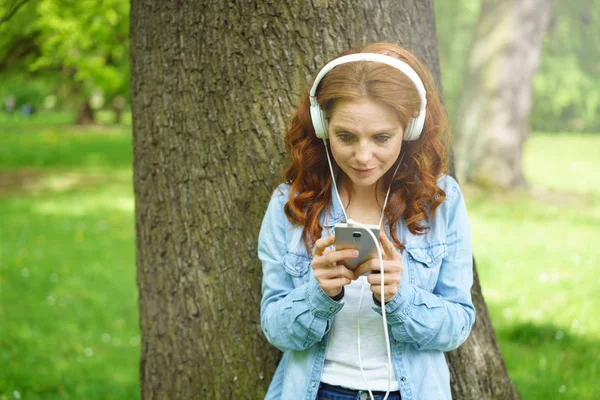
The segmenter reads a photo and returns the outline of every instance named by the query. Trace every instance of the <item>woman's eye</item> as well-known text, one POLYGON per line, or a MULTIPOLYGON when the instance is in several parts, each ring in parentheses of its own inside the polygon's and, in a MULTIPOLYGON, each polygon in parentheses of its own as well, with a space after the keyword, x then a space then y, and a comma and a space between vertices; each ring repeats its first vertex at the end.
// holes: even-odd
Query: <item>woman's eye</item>
POLYGON ((385 142, 390 139, 390 136, 384 135, 379 135, 375 137, 376 140, 381 142, 385 142))
POLYGON ((344 141, 348 141, 352 140, 353 136, 349 134, 345 134, 341 133, 343 134, 338 134, 337 136, 340 140, 344 141))

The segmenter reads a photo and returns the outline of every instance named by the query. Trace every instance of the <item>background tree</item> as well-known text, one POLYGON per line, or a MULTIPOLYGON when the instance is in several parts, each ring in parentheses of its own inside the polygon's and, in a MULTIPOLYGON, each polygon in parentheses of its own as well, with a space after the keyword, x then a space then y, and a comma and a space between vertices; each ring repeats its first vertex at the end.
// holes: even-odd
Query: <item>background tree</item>
POLYGON ((556 132, 582 131, 600 133, 600 79, 600 41, 592 39, 600 37, 600 0, 572 0, 570 1, 555 1, 553 5, 554 9, 548 32, 544 39, 544 46, 540 66, 533 81, 534 102, 531 117, 532 128, 539 131, 556 132))
MULTIPOLYGON (((0 27, 0 58, 0 70, 5 76, 27 78, 42 81, 44 87, 51 87, 52 91, 62 95, 62 99, 77 110, 76 121, 81 124, 94 122, 93 111, 89 100, 93 92, 99 92, 112 104, 114 98, 127 98, 129 89, 129 60, 128 55, 129 3, 118 0, 30 0, 18 8, 14 5, 0 7, 0 15, 10 16, 0 27)), ((20 92, 17 84, 10 92, 20 92)), ((39 90, 45 95, 47 91, 39 90)))
MULTIPOLYGON (((137 262, 142 345, 140 366, 142 398, 262 398, 281 354, 264 340, 259 324, 261 266, 256 255, 257 234, 276 176, 284 162, 283 134, 292 112, 320 66, 342 50, 355 44, 373 41, 396 41, 416 53, 439 78, 435 25, 431 1, 412 0, 313 2, 297 0, 280 1, 275 8, 271 2, 257 0, 233 5, 217 2, 132 0, 131 11, 131 44, 134 151, 134 182, 136 202, 137 262)), ((461 399, 518 398, 515 390, 507 375, 483 301, 478 283, 473 287, 478 318, 470 339, 458 350, 449 354, 454 396, 461 399)))
POLYGON ((550 20, 551 10, 551 0, 483 0, 479 20, 468 58, 468 63, 454 125, 454 151, 456 172, 459 180, 507 188, 524 186, 526 182, 522 170, 522 154, 524 141, 529 131, 529 114, 531 110, 531 95, 532 77, 539 64, 543 36, 550 20))
MULTIPOLYGON (((533 102, 530 116, 531 130, 541 132, 585 132, 596 133, 600 131, 600 119, 596 118, 600 111, 600 41, 590 39, 600 36, 600 0, 595 0, 553 1, 553 13, 548 31, 544 36, 540 65, 533 78, 532 96, 533 102)), ((451 2, 435 1, 435 8, 439 45, 440 61, 446 105, 453 120, 465 78, 469 50, 478 21, 482 0, 459 0, 451 2)))
POLYGON ((8 68, 16 64, 23 65, 25 62, 35 60, 30 56, 38 54, 38 47, 36 43, 39 35, 39 31, 34 21, 38 18, 37 8, 40 0, 19 0, 19 1, 0 3, 0 71, 4 71, 8 68))

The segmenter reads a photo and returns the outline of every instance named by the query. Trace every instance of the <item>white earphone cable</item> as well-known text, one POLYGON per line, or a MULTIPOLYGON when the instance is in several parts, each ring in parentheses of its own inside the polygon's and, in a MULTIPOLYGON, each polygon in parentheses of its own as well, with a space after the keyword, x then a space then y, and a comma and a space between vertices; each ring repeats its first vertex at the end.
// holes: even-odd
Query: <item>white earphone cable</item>
POLYGON ((338 201, 341 207, 344 217, 345 220, 348 221, 348 217, 346 213, 337 188, 335 177, 333 170, 331 161, 329 155, 328 147, 326 138, 322 140, 325 146, 325 150, 331 175, 332 181, 338 201))
MULTIPOLYGON (((384 269, 381 246, 380 246, 378 238, 376 238, 371 229, 364 225, 355 221, 349 220, 354 224, 367 230, 376 245, 377 250, 380 263, 380 267, 381 289, 380 296, 382 307, 382 316, 388 362, 387 361, 388 377, 388 387, 385 396, 383 400, 387 400, 391 388, 392 374, 391 351, 390 347, 385 304, 384 289, 384 269)), ((368 390, 371 400, 375 400, 363 370, 360 349, 361 346, 360 341, 360 311, 363 297, 364 281, 361 281, 361 295, 359 300, 358 317, 357 315, 358 323, 358 328, 357 332, 358 336, 358 344, 359 366, 362 375, 368 390)))

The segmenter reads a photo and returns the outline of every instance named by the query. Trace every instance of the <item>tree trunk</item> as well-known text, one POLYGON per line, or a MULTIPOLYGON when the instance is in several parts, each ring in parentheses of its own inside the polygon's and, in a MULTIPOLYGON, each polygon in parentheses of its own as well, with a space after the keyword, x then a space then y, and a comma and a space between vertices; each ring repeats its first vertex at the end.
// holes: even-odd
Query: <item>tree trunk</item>
POLYGON ((504 363, 482 294, 478 278, 475 261, 474 259, 474 284, 472 290, 473 301, 477 312, 477 319, 472 332, 467 341, 457 349, 446 354, 450 372, 453 398, 458 400, 467 399, 519 399, 518 393, 508 374, 504 363))
POLYGON ((512 188, 527 185, 522 169, 523 146, 529 130, 529 115, 531 107, 532 77, 538 66, 542 47, 542 39, 550 21, 551 9, 551 0, 483 0, 479 20, 469 54, 467 68, 454 125, 456 172, 459 180, 493 187, 512 188))
POLYGON ((112 108, 115 114, 115 124, 121 124, 122 122, 122 118, 126 103, 126 101, 124 97, 120 95, 118 95, 113 98, 111 102, 112 108))
MULTIPOLYGON (((333 56, 352 45, 373 41, 395 41, 416 53, 440 78, 432 1, 414 0, 317 1, 285 0, 276 3, 260 0, 227 6, 227 2, 133 0, 131 6, 131 44, 134 174, 138 287, 142 344, 140 370, 142 399, 166 399, 229 398, 262 399, 281 354, 266 342, 260 329, 259 314, 261 267, 256 252, 259 227, 276 178, 284 163, 284 132, 292 112, 320 67, 333 56)), ((510 384, 477 283, 473 291, 479 315, 470 340, 458 351, 448 355, 453 373, 453 390, 456 399, 516 398, 516 394, 500 396, 510 384)))
POLYGON ((94 113, 87 99, 82 100, 77 109, 76 118, 76 125, 84 125, 93 124, 95 120, 94 117, 94 113))

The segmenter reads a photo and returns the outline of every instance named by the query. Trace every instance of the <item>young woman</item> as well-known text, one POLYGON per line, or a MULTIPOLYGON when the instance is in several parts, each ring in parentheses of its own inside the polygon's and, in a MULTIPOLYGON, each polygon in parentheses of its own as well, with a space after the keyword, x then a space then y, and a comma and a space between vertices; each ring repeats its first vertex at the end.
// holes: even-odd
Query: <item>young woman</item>
POLYGON ((293 117, 285 138, 291 161, 284 173, 285 180, 273 193, 260 230, 258 254, 263 266, 261 325, 267 339, 284 353, 267 393, 266 399, 329 399, 334 400, 380 398, 411 400, 451 399, 449 373, 443 352, 455 349, 467 339, 476 316, 470 293, 472 282, 472 248, 465 204, 458 183, 446 174, 449 134, 448 122, 432 76, 418 59, 403 48, 391 43, 375 43, 348 50, 323 68, 293 117), (357 256, 352 249, 335 249, 334 226, 349 221, 379 226, 382 256, 368 259, 353 270, 344 262, 357 256))

